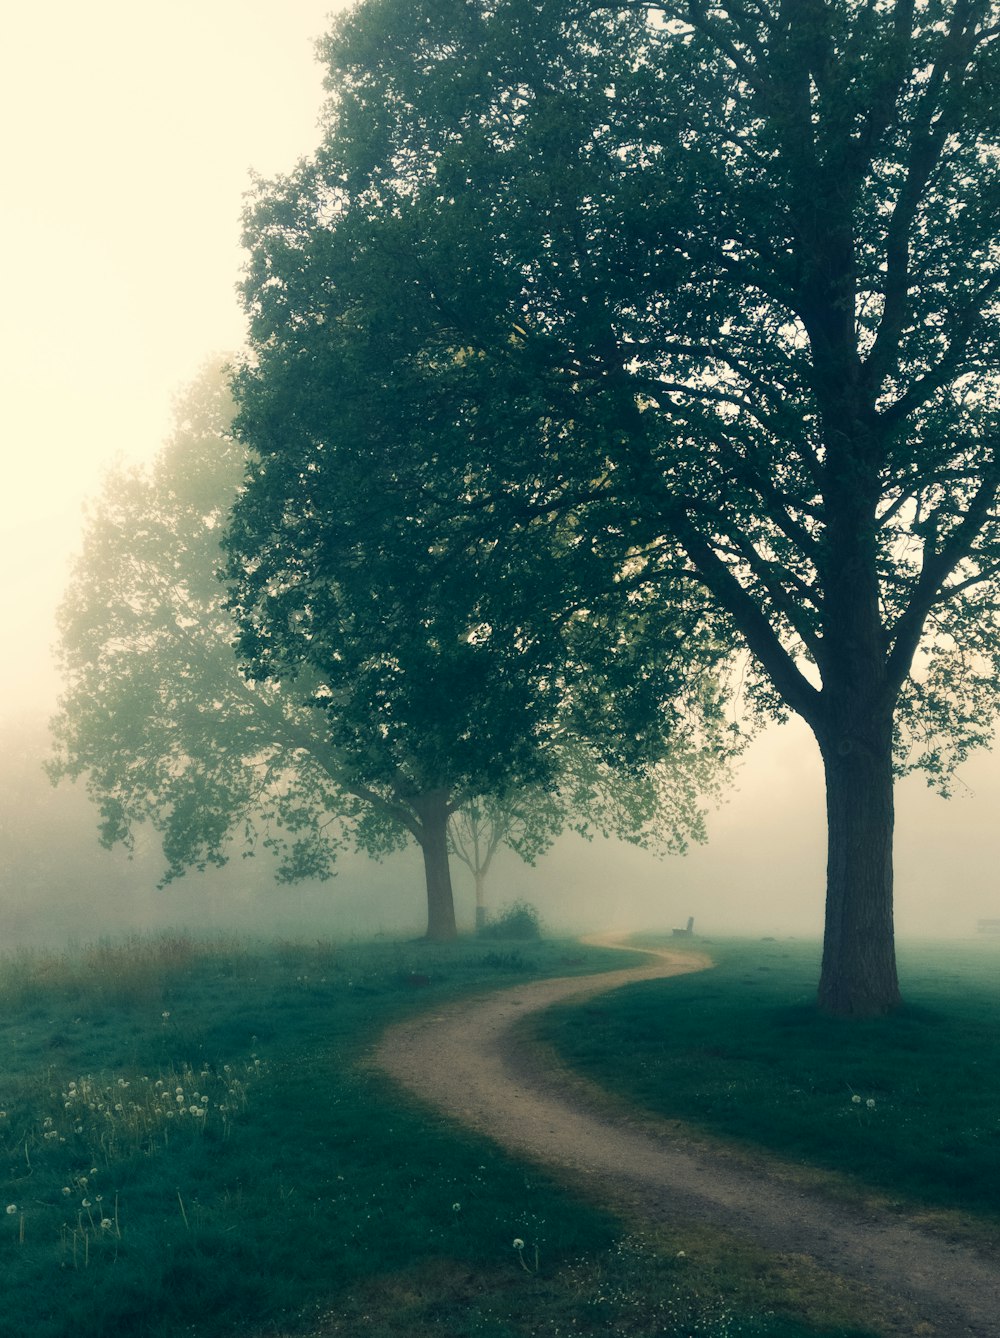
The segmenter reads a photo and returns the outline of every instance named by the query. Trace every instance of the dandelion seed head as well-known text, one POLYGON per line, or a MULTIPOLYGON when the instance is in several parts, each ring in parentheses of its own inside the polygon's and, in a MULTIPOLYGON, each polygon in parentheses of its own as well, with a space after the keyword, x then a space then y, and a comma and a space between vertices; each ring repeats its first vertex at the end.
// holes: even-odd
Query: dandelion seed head
POLYGON ((100 1225, 102 1229, 107 1230, 111 1228, 113 1224, 111 1219, 105 1217, 101 1219, 100 1225))
POLYGON ((853 1104, 861 1104, 861 1098, 858 1094, 854 1094, 851 1099, 853 1104))
POLYGON ((17 1211, 17 1207, 16 1203, 11 1203, 6 1206, 6 1211, 7 1215, 14 1215, 17 1211))
POLYGON ((513 1248, 516 1250, 520 1250, 524 1248, 524 1240, 518 1237, 513 1239, 513 1248))
POLYGON ((874 1098, 870 1098, 866 1101, 866 1105, 868 1109, 874 1109, 876 1106, 876 1102, 874 1098))

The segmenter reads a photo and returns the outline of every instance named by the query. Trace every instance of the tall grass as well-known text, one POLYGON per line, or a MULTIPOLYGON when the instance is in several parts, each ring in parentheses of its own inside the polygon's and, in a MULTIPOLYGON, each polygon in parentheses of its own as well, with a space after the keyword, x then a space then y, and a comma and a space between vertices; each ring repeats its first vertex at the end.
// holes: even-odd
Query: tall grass
POLYGON ((523 1338, 537 1334, 695 1334, 721 1338, 791 1338, 873 1332, 850 1324, 851 1312, 802 1303, 784 1275, 691 1227, 639 1239, 538 1172, 413 1107, 363 1061, 380 1028, 405 1013, 508 981, 621 965, 618 953, 545 942, 502 955, 474 941, 436 950, 421 944, 255 944, 167 937, 100 944, 64 954, 19 955, 0 964, 0 1334, 5 1338, 78 1338, 314 1334, 523 1338))

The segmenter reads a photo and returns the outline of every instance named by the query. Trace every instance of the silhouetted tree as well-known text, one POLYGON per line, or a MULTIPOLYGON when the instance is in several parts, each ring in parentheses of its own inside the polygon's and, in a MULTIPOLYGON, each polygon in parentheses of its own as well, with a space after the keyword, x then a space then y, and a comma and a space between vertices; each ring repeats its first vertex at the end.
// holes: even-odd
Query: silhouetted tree
MULTIPOLYGON (((486 420, 448 403, 453 371, 463 363, 459 349, 409 368, 378 353, 408 340, 411 333, 384 294, 370 292, 364 307, 329 310, 322 283, 313 291, 314 258, 297 246, 269 254, 271 278, 262 291, 248 281, 252 354, 235 382, 240 410, 234 427, 250 452, 247 480, 233 510, 225 543, 241 660, 251 681, 274 682, 324 716, 343 786, 412 834, 424 853, 432 934, 438 938, 456 932, 448 855, 448 823, 472 799, 514 813, 534 794, 562 797, 531 800, 545 824, 588 817, 560 791, 567 739, 586 717, 601 717, 600 743, 609 755, 621 752, 637 776, 669 756, 687 763, 669 819, 690 832, 701 820, 691 781, 716 771, 720 749, 703 756, 681 742, 693 733, 718 734, 715 695, 682 654, 642 664, 645 685, 640 710, 633 676, 623 674, 622 619, 605 617, 593 592, 588 606, 567 610, 568 593, 578 591, 580 556, 561 526, 538 526, 524 546, 468 528, 436 496, 455 471, 461 437, 492 430, 486 420), (277 323, 271 323, 273 296, 281 289, 277 323), (303 304, 290 310, 292 290, 303 304)), ((697 611, 684 611, 669 633, 678 644, 700 626, 697 611)), ((638 607, 635 618, 662 617, 661 610, 638 607)))
POLYGON ((996 703, 998 583, 996 414, 1000 183, 997 5, 981 0, 800 0, 586 4, 553 0, 368 0, 339 22, 324 46, 331 96, 323 148, 293 176, 262 191, 250 228, 258 320, 310 339, 364 304, 366 292, 395 294, 394 314, 379 327, 392 351, 385 398, 452 424, 490 415, 494 433, 443 433, 438 490, 487 534, 557 516, 621 576, 622 607, 642 579, 667 598, 706 599, 757 665, 752 699, 765 715, 794 710, 811 726, 825 762, 829 835, 827 906, 820 1004, 834 1014, 880 1014, 898 1003, 892 920, 893 767, 922 767, 938 782, 970 748, 990 739, 996 703), (448 371, 435 411, 416 386, 421 367, 448 371))

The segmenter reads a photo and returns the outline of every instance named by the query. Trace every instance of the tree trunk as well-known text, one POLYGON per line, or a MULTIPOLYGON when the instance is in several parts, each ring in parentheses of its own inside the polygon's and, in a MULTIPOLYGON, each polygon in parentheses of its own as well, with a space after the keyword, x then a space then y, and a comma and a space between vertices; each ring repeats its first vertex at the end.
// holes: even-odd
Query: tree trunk
POLYGON ((848 1017, 878 1016, 893 1010, 900 1002, 895 957, 893 921, 893 829, 892 720, 867 728, 837 729, 819 740, 825 768, 828 827, 827 894, 823 962, 818 994, 819 1005, 826 1013, 848 1017))
POLYGON ((479 931, 485 928, 487 919, 484 893, 485 873, 480 870, 474 870, 475 890, 475 922, 476 930, 479 931))
POLYGON ((426 883, 428 914, 426 938, 435 941, 448 941, 457 937, 453 895, 450 873, 447 830, 449 814, 447 790, 436 790, 421 796, 412 804, 420 820, 421 833, 419 839, 423 855, 426 883))

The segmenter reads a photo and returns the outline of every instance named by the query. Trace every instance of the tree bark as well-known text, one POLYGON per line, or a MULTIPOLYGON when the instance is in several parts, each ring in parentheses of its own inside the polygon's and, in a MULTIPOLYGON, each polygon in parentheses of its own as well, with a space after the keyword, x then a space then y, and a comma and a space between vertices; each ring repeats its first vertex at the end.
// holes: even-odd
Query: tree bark
POLYGON ((854 728, 833 730, 819 739, 825 767, 828 828, 827 894, 823 960, 817 1001, 824 1012, 843 1017, 871 1017, 888 1013, 900 1004, 895 955, 893 917, 893 830, 892 719, 875 723, 854 720, 854 728))
POLYGON ((447 830, 449 816, 448 791, 436 790, 423 795, 412 803, 420 822, 419 842, 423 856, 426 884, 428 915, 426 939, 436 941, 448 941, 457 938, 453 893, 450 874, 447 830))

